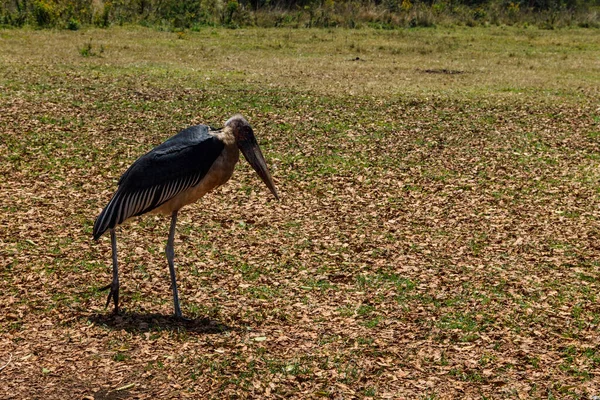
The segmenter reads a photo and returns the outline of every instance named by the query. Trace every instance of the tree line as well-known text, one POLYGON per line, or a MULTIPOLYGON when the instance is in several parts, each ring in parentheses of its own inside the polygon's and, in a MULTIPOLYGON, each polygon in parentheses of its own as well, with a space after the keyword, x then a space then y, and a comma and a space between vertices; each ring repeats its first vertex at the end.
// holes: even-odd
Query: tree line
POLYGON ((0 25, 20 27, 26 25, 32 26, 71 29, 75 30, 84 25, 107 27, 113 24, 136 23, 170 29, 192 29, 207 25, 236 27, 241 26, 343 27, 358 28, 364 26, 388 28, 400 27, 431 26, 438 24, 462 24, 469 25, 531 23, 550 28, 563 25, 576 25, 596 28, 600 26, 600 0, 0 0, 0 25))

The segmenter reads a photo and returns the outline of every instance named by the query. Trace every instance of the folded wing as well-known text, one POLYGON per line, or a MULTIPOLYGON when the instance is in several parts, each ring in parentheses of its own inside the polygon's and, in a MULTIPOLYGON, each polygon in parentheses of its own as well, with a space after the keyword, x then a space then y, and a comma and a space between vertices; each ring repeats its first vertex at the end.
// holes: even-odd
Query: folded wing
POLYGON ((196 185, 204 178, 214 162, 223 151, 224 145, 220 140, 209 133, 210 127, 203 125, 199 125, 185 129, 152 150, 135 161, 119 180, 119 186, 112 198, 96 219, 93 231, 95 241, 108 229, 112 229, 129 218, 149 212, 173 198, 183 191, 196 185))

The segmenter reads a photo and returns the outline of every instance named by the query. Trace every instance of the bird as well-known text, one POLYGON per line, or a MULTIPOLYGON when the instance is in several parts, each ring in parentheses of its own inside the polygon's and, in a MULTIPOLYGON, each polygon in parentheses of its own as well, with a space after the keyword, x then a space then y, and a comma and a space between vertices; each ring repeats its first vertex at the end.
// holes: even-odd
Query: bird
POLYGON ((109 290, 106 307, 114 300, 114 314, 119 314, 119 274, 117 256, 116 227, 132 217, 152 212, 171 216, 170 230, 165 251, 170 273, 175 317, 183 319, 177 288, 176 275, 174 263, 174 241, 178 212, 184 206, 195 202, 230 179, 241 152, 277 200, 279 196, 250 123, 240 114, 235 114, 226 121, 223 128, 217 128, 207 125, 195 125, 182 130, 137 159, 120 177, 117 189, 110 200, 94 221, 93 238, 97 242, 106 231, 110 232, 111 242, 113 275, 112 282, 99 290, 109 290))

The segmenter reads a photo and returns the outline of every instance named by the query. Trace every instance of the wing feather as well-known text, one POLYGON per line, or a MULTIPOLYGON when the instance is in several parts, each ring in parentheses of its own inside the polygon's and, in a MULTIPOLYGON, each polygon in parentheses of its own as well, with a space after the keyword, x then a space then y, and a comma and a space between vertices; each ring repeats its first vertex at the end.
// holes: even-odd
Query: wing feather
POLYGON ((113 221, 111 221, 111 225, 113 223, 117 225, 121 223, 122 223, 123 219, 122 217, 124 214, 124 210, 126 206, 127 202, 129 198, 127 194, 123 193, 119 202, 115 204, 115 217, 113 221))
POLYGON ((171 193, 172 193, 175 185, 175 182, 169 182, 166 186, 162 188, 163 193, 160 202, 161 204, 169 198, 171 193))
POLYGON ((127 216, 131 215, 130 212, 131 207, 136 194, 137 193, 132 193, 126 197, 123 208, 123 211, 119 220, 119 223, 122 223, 127 217, 127 216))
POLYGON ((108 225, 106 222, 109 217, 110 213, 111 208, 112 209, 113 205, 116 200, 117 196, 113 196, 103 212, 100 214, 95 223, 95 227, 93 228, 99 227, 99 229, 106 230, 106 226, 108 225))
POLYGON ((147 191, 147 189, 139 191, 132 211, 133 216, 134 215, 136 215, 139 211, 141 208, 141 207, 143 204, 144 197, 147 191))
POLYGON ((132 202, 130 211, 127 215, 135 215, 138 211, 140 207, 140 204, 141 200, 144 190, 143 190, 136 192, 132 202))
POLYGON ((179 180, 175 180, 177 181, 174 181, 171 187, 169 193, 168 191, 167 198, 169 199, 175 196, 178 191, 178 188, 180 184, 179 180))
POLYGON ((136 214, 134 215, 138 215, 138 213, 147 207, 149 203, 149 201, 152 197, 152 194, 153 188, 149 188, 144 191, 143 199, 140 201, 140 205, 136 210, 136 214))
POLYGON ((155 198, 155 196, 157 189, 158 188, 154 187, 149 191, 149 194, 142 210, 140 211, 147 209, 155 198))

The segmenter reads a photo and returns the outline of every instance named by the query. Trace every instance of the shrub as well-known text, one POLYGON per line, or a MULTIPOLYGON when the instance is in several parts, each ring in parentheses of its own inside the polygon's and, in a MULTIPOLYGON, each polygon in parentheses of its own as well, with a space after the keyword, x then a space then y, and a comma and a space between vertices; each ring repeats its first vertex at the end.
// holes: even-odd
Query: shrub
POLYGON ((56 14, 55 10, 51 4, 43 0, 37 0, 31 3, 32 8, 31 13, 34 19, 36 25, 40 27, 45 27, 54 26, 56 14))
POLYGON ((73 18, 72 18, 67 22, 66 29, 74 31, 79 30, 80 26, 80 25, 79 21, 73 18))
POLYGON ((100 47, 98 51, 95 50, 93 45, 92 43, 92 39, 89 40, 89 41, 84 44, 84 46, 79 49, 79 53, 84 57, 90 57, 99 56, 104 53, 104 46, 100 44, 100 47))
POLYGON ((92 10, 93 16, 93 24, 99 27, 105 28, 110 26, 110 16, 112 7, 112 3, 108 2, 104 3, 101 3, 97 9, 92 10))

